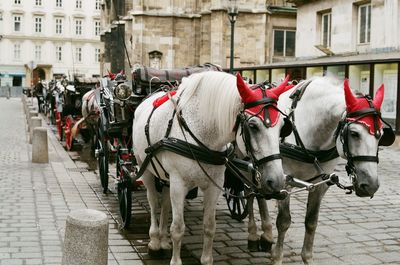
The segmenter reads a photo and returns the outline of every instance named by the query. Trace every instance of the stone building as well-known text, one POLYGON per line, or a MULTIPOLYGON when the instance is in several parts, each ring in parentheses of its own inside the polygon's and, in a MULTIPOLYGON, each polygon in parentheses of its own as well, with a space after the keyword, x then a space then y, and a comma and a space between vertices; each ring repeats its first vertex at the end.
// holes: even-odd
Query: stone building
POLYGON ((77 74, 88 77, 100 75, 100 69, 99 64, 102 46, 100 39, 100 18, 101 0, 0 0, 0 86, 12 86, 17 87, 24 86, 28 87, 40 80, 48 80, 56 76, 64 75, 72 77, 72 75, 77 74))
POLYGON ((400 133, 400 16, 400 2, 396 0, 288 0, 296 5, 297 9, 296 44, 295 60, 288 62, 274 62, 270 64, 237 68, 240 71, 254 77, 257 82, 266 79, 276 82, 287 74, 291 74, 292 78, 305 79, 313 76, 332 75, 340 79, 348 78, 352 89, 363 94, 374 95, 377 88, 384 82, 385 88, 385 98, 381 110, 382 116, 390 122, 398 133, 400 133))
MULTIPOLYGON (((208 62, 218 64, 225 68, 229 68, 230 52, 230 33, 231 25, 227 14, 228 0, 204 0, 200 1, 192 0, 103 0, 102 26, 103 31, 101 36, 105 46, 103 62, 103 72, 110 70, 114 72, 123 69, 128 70, 136 65, 144 65, 159 68, 177 68, 201 64, 208 62)), ((284 0, 236 0, 239 13, 235 24, 234 53, 234 66, 251 66, 269 63, 275 61, 285 61, 289 58, 294 58, 294 34, 296 27, 296 10, 284 0), (283 35, 279 39, 282 52, 274 54, 274 29, 280 29, 283 35), (286 43, 286 33, 289 39, 286 43)))

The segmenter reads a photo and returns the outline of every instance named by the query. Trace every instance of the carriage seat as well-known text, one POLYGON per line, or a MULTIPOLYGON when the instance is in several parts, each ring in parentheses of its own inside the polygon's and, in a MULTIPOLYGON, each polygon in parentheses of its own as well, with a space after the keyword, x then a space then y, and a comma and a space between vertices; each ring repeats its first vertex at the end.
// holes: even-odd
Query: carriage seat
POLYGON ((222 71, 222 67, 212 64, 209 63, 199 66, 185 68, 179 69, 157 69, 149 67, 143 66, 136 69, 132 72, 132 79, 134 83, 136 90, 135 92, 139 94, 148 94, 163 85, 168 85, 172 84, 175 85, 181 82, 182 79, 192 74, 207 71, 222 71))
POLYGON ((183 77, 185 77, 195 73, 206 71, 222 71, 221 67, 217 65, 211 64, 203 64, 205 65, 178 69, 157 69, 149 67, 144 66, 137 69, 133 72, 132 80, 140 80, 140 82, 163 83, 170 82, 172 83, 176 81, 181 81, 183 77))

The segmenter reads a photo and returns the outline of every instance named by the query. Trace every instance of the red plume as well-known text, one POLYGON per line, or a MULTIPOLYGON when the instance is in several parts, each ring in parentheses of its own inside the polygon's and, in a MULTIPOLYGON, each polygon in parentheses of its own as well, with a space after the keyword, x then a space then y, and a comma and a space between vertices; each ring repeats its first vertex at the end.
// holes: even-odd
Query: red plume
POLYGON ((236 76, 237 78, 237 87, 243 103, 247 103, 256 100, 254 93, 247 85, 241 76, 239 72, 238 72, 236 76))
POLYGON ((349 86, 348 79, 345 79, 344 82, 344 89, 346 105, 348 110, 352 108, 356 103, 357 105, 357 99, 351 90, 349 86))
POLYGON ((290 76, 288 75, 287 75, 282 83, 278 86, 269 90, 270 94, 269 92, 268 96, 276 99, 277 100, 281 94, 293 87, 294 86, 287 86, 287 84, 289 80, 290 76))
POLYGON ((378 89, 375 95, 373 102, 374 106, 379 110, 381 107, 384 97, 384 84, 382 84, 378 89))

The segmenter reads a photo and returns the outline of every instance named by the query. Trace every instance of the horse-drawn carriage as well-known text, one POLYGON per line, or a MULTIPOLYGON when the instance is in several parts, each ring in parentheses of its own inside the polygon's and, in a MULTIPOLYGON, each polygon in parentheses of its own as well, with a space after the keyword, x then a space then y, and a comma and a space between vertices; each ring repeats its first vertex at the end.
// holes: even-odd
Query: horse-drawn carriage
MULTIPOLYGON (((313 191, 315 195, 309 195, 313 200, 307 215, 311 218, 318 214, 319 202, 328 186, 334 184, 341 186, 335 174, 325 174, 316 160, 321 153, 308 151, 300 138, 294 138, 302 147, 300 151, 306 153, 306 161, 317 174, 316 178, 302 180, 292 177, 284 178, 281 157, 281 153, 292 159, 289 155, 297 149, 290 147, 286 150, 278 143, 290 135, 292 122, 283 118, 292 116, 294 124, 294 110, 299 99, 304 92, 303 85, 294 90, 291 98, 283 93, 288 89, 285 82, 269 92, 264 88, 249 89, 239 75, 235 81, 233 76, 221 75, 200 75, 189 78, 186 85, 178 89, 178 97, 173 98, 175 88, 169 78, 154 77, 146 68, 133 73, 133 82, 123 79, 103 82, 100 100, 101 113, 99 127, 97 153, 104 192, 108 190, 108 160, 110 151, 116 152, 116 179, 123 227, 128 227, 131 216, 131 194, 137 176, 142 176, 147 188, 152 217, 150 238, 149 251, 161 250, 170 247, 166 236, 169 209, 172 203, 173 215, 171 232, 174 245, 172 261, 180 262, 179 252, 184 229, 182 201, 190 188, 197 184, 204 191, 204 227, 207 231, 204 236, 204 245, 202 263, 212 265, 212 241, 215 228, 215 212, 216 202, 222 186, 220 165, 225 165, 238 175, 241 170, 251 173, 252 177, 238 176, 236 184, 225 178, 228 204, 233 201, 231 209, 241 220, 246 212, 235 213, 238 205, 242 205, 245 211, 248 207, 244 193, 246 186, 252 194, 247 198, 264 200, 272 198, 283 199, 296 191, 284 190, 285 182, 302 190, 313 191), (154 176, 160 176, 165 182, 173 175, 173 182, 168 193, 162 193, 160 220, 159 224, 154 216, 158 204, 154 198, 157 188, 154 176), (240 159, 234 160, 230 143, 235 140, 239 141, 238 148, 242 154, 247 154, 250 161, 240 159), (160 98, 153 96, 144 98, 163 87, 165 94, 160 98), (207 147, 213 144, 220 147, 225 146, 224 152, 217 152, 207 147), (154 111, 164 102, 168 102, 169 110, 154 111), (187 107, 185 120, 177 105, 187 107), (169 137, 173 121, 178 124, 171 131, 180 138, 169 137), (166 166, 173 169, 171 176, 162 166, 166 166), (166 132, 156 127, 157 123, 162 123, 166 132), (278 96, 284 95, 281 105, 278 105, 278 96), (289 114, 282 112, 280 108, 292 110, 289 114), (146 77, 143 83, 139 79, 142 74, 146 77), (156 153, 162 148, 170 152, 156 153), (177 162, 177 155, 186 162, 177 162), (236 88, 240 96, 233 97, 236 88), (202 135, 202 140, 198 139, 195 135, 202 135), (189 143, 187 136, 194 144, 189 143)), ((363 164, 354 165, 352 161, 377 163, 377 139, 381 138, 389 144, 394 140, 394 136, 384 133, 383 137, 378 133, 381 129, 379 109, 383 98, 383 88, 379 93, 376 102, 367 99, 369 107, 362 106, 363 110, 354 110, 342 119, 344 111, 351 106, 347 100, 357 101, 345 87, 346 99, 337 86, 331 90, 339 95, 335 99, 334 106, 340 106, 336 109, 335 118, 340 126, 329 126, 333 130, 323 141, 332 141, 333 145, 341 143, 344 155, 350 162, 346 168, 352 177, 353 186, 348 189, 355 190, 358 196, 373 195, 379 185, 373 182, 369 183, 372 188, 357 181, 369 182, 375 175, 357 176, 356 167, 362 168, 363 164), (351 154, 348 141, 352 141, 362 134, 375 139, 362 144, 371 146, 370 150, 376 150, 376 154, 351 154), (358 120, 373 116, 373 132, 368 132, 358 120), (357 135, 355 131, 349 132, 349 126, 358 128, 357 135)), ((262 236, 252 235, 256 241, 263 239, 266 251, 272 245, 272 232, 265 231, 262 236)), ((279 242, 275 260, 282 260, 283 235, 279 242)), ((304 261, 312 258, 310 244, 302 253, 304 261)), ((279 215, 282 223, 289 221, 288 211, 279 215)), ((266 220, 263 226, 267 229, 273 227, 266 220)), ((333 157, 329 156, 327 162, 334 166, 333 157)), ((283 200, 282 209, 287 208, 288 200, 283 200)), ((318 87, 333 86, 325 81, 318 87)), ((303 104, 311 108, 315 104, 303 104)), ((260 249, 257 241, 255 249, 260 249)))
POLYGON ((132 79, 128 80, 125 75, 121 72, 117 74, 111 74, 107 77, 101 80, 99 105, 100 109, 100 116, 97 133, 97 141, 95 153, 98 161, 99 174, 104 194, 108 191, 109 173, 109 161, 115 159, 116 169, 115 179, 118 196, 123 227, 128 227, 131 219, 131 202, 132 191, 136 186, 141 184, 141 180, 135 180, 135 176, 137 172, 137 165, 132 148, 132 124, 134 116, 134 112, 143 99, 155 92, 163 90, 166 91, 173 91, 180 83, 182 78, 191 74, 204 71, 221 70, 219 67, 211 64, 207 64, 203 66, 173 70, 159 70, 147 67, 141 67, 132 72, 132 79))
POLYGON ((72 129, 76 122, 82 118, 82 96, 87 92, 96 88, 97 84, 99 83, 99 79, 95 78, 87 78, 75 77, 73 82, 65 78, 54 83, 55 89, 55 98, 56 110, 55 114, 57 131, 60 140, 65 140, 66 148, 68 150, 72 150, 74 141, 72 129))

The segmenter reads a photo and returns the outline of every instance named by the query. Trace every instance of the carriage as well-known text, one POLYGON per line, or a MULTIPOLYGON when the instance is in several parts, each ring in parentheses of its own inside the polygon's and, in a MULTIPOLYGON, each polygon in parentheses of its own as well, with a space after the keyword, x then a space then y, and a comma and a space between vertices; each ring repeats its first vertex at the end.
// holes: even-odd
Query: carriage
POLYGON ((131 219, 131 202, 132 190, 142 184, 140 180, 134 180, 138 169, 132 148, 132 124, 134 112, 143 99, 155 92, 163 90, 168 91, 174 90, 180 83, 182 78, 191 74, 204 71, 221 71, 220 67, 210 64, 206 64, 202 66, 172 70, 162 70, 146 67, 140 67, 133 71, 131 80, 127 79, 123 72, 116 74, 109 74, 109 76, 101 80, 99 105, 100 109, 100 115, 97 132, 97 140, 95 154, 96 158, 97 156, 100 179, 104 194, 108 191, 109 171, 109 163, 115 159, 116 170, 115 179, 123 227, 128 227, 131 219))
MULTIPOLYGON (((82 95, 91 90, 95 89, 97 84, 99 83, 99 79, 95 78, 91 78, 75 77, 73 82, 65 78, 54 83, 54 99, 56 107, 55 115, 57 131, 60 140, 65 140, 66 150, 72 150, 74 142, 72 131, 72 129, 75 124, 82 116, 81 108, 82 104, 82 95)), ((83 129, 82 134, 87 138, 88 136, 83 129)))

